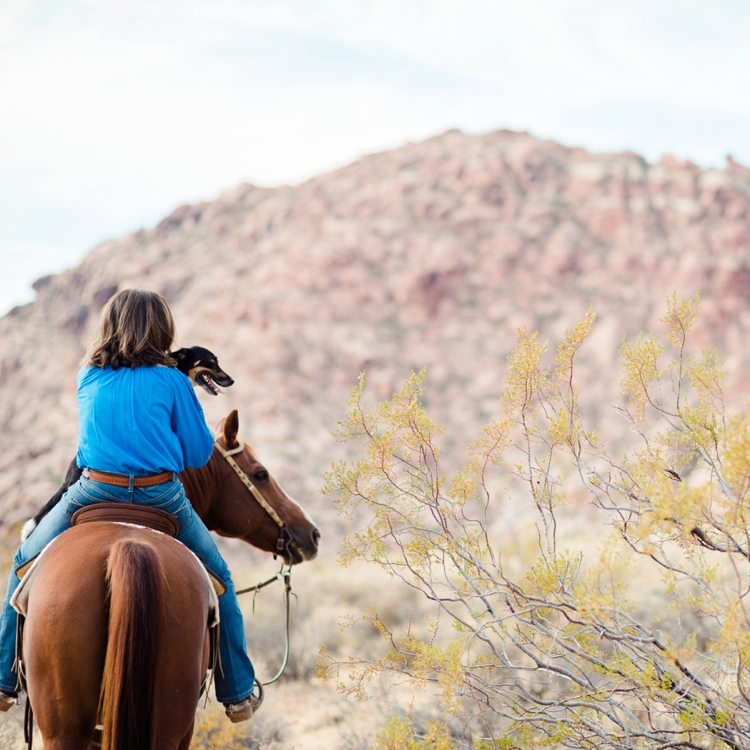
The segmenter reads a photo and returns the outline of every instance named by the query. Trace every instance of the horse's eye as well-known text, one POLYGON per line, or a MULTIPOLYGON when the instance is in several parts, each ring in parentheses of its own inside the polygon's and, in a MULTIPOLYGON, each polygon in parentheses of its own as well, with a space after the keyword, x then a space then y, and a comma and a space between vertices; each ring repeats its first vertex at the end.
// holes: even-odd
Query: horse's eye
POLYGON ((268 480, 269 476, 267 471, 263 469, 258 471, 253 475, 256 481, 260 482, 264 482, 268 480))

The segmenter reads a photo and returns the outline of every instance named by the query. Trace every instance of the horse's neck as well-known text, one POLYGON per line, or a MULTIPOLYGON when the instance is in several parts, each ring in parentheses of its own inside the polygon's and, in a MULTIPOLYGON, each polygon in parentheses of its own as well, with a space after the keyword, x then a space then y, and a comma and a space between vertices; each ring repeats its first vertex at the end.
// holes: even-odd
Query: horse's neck
POLYGON ((186 468, 179 476, 184 486, 186 494, 197 514, 208 526, 210 521, 211 511, 218 489, 218 478, 216 468, 216 457, 213 453, 208 463, 199 469, 186 468))

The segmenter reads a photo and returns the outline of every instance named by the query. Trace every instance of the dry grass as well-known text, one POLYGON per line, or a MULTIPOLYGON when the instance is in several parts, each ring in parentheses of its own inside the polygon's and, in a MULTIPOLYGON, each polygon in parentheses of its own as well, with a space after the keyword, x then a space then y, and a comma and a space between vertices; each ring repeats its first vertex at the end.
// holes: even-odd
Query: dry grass
MULTIPOLYGON (((344 657, 350 654, 373 655, 382 651, 381 641, 374 626, 366 622, 340 633, 342 618, 347 615, 359 616, 374 605, 388 626, 404 630, 410 622, 419 623, 427 613, 435 615, 435 609, 415 591, 377 569, 362 564, 345 569, 331 560, 312 562, 294 570, 292 584, 297 597, 292 606, 292 648, 289 666, 283 679, 310 680, 314 674, 320 648, 344 657)), ((284 608, 281 583, 277 589, 271 587, 258 595, 253 613, 251 599, 240 601, 244 616, 248 648, 261 679, 268 679, 280 665, 284 649, 284 608)), ((245 578, 252 580, 248 575, 237 575, 239 588, 245 578)))
POLYGON ((279 750, 286 747, 287 733, 280 719, 259 712, 251 721, 238 724, 229 723, 222 706, 215 703, 210 703, 206 706, 198 709, 191 749, 196 750, 279 750))

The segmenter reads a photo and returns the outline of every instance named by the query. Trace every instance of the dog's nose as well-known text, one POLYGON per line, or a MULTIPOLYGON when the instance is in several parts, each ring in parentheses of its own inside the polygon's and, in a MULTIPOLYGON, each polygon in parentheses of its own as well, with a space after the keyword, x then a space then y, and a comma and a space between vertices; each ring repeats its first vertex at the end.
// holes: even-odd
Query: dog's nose
POLYGON ((228 387, 233 385, 235 381, 230 377, 228 375, 228 381, 225 387, 228 387))

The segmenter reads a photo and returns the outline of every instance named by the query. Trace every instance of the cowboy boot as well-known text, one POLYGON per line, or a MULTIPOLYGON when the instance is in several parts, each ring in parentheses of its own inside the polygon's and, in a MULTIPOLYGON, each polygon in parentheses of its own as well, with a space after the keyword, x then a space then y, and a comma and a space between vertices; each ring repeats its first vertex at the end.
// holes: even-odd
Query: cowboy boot
POLYGON ((252 694, 245 699, 234 704, 225 704, 226 714, 232 723, 239 723, 250 719, 260 706, 263 701, 264 695, 262 686, 256 679, 256 684, 259 688, 259 692, 257 696, 252 694))
POLYGON ((0 690, 0 711, 7 711, 18 703, 18 700, 17 696, 0 690))

